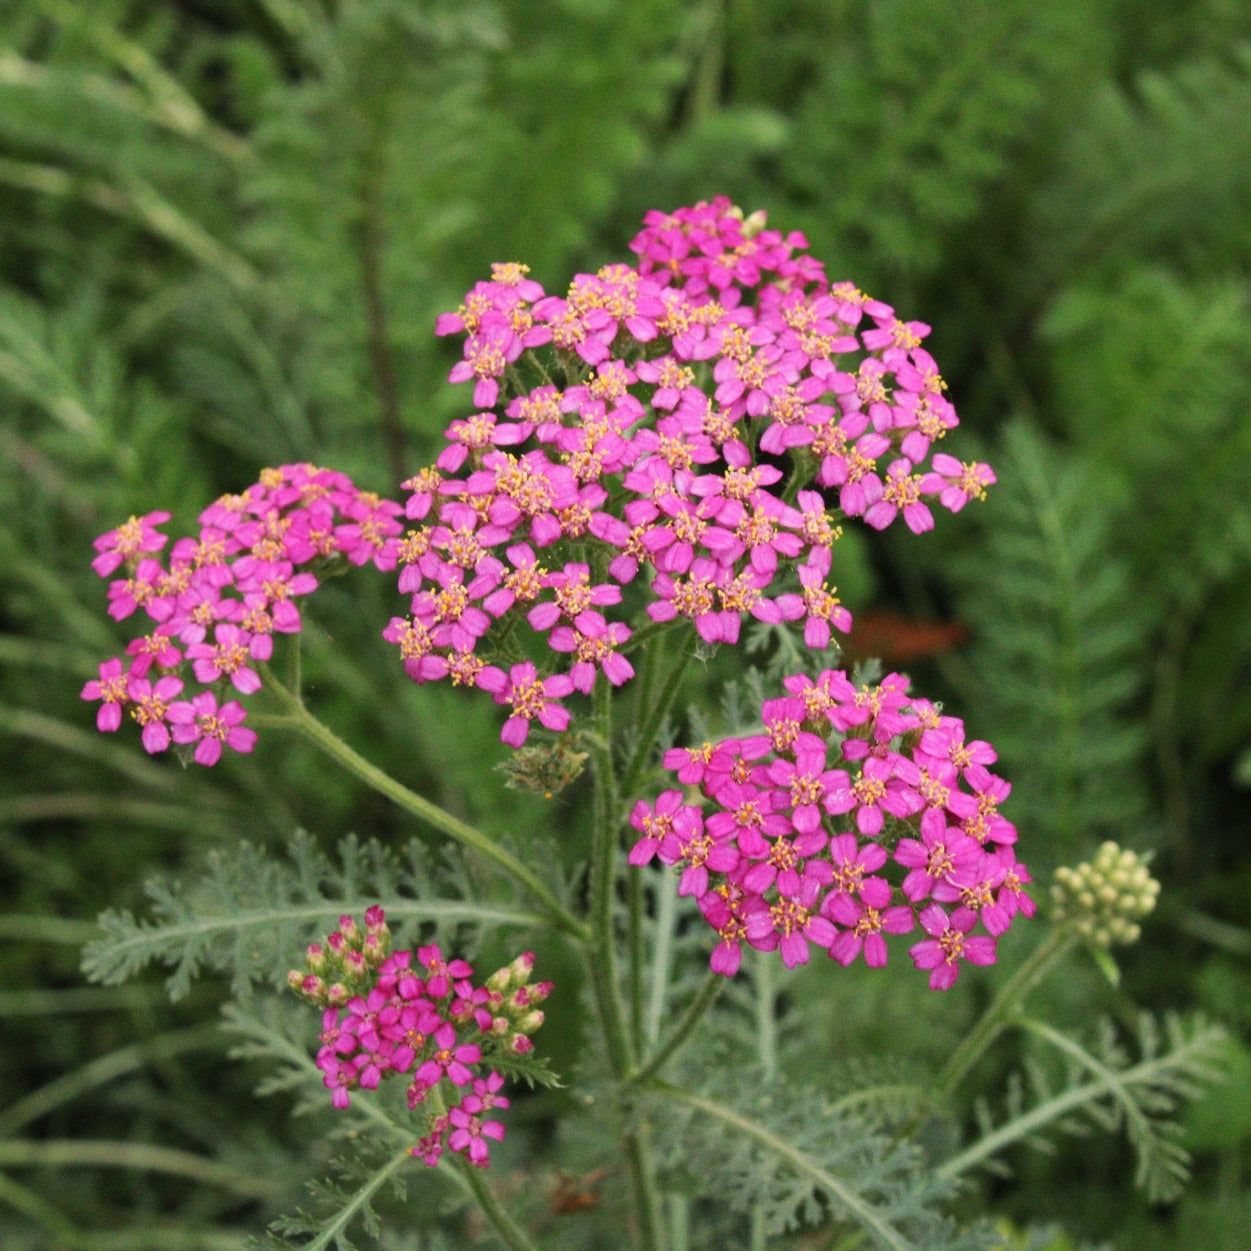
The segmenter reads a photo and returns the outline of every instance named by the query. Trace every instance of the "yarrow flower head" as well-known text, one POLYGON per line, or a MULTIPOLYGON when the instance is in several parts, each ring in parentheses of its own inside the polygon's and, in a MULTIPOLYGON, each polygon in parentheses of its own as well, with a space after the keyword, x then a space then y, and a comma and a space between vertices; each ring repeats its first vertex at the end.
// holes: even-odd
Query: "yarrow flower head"
POLYGON ((554 989, 551 982, 532 982, 534 956, 527 951, 475 986, 472 966, 460 959, 446 960, 437 945, 392 952, 383 908, 376 905, 366 910, 363 929, 352 916, 341 917, 339 928, 308 949, 304 968, 290 971, 287 982, 300 997, 322 1009, 318 1067, 335 1108, 349 1107, 353 1090, 374 1090, 385 1080, 404 1075, 409 1109, 454 1100, 446 1110, 427 1114, 424 1133, 411 1153, 433 1168, 446 1150, 462 1153, 476 1168, 489 1166, 489 1143, 503 1141, 506 1128, 489 1114, 509 1107, 509 1099, 500 1094, 505 1078, 491 1063, 506 1065, 533 1050, 532 1034, 544 1023, 540 1006, 554 989))
POLYGON ((224 496, 201 512, 199 534, 176 540, 164 562, 157 557, 169 540, 158 528, 171 518, 168 512, 151 512, 99 537, 93 568, 104 578, 116 573, 109 586, 110 615, 120 622, 140 615, 149 631, 126 645, 125 657, 102 662, 99 678, 84 685, 82 699, 101 702, 96 724, 101 731, 116 732, 128 715, 140 724, 144 749, 156 753, 173 747, 200 765, 215 766, 225 750, 251 753, 257 735, 243 724, 248 713, 240 698, 255 695, 263 685, 257 666, 272 657, 275 634, 299 634, 303 625, 297 603, 340 565, 373 562, 379 569, 393 569, 398 561, 401 505, 359 490, 345 475, 303 463, 263 470, 259 481, 239 495, 224 496))
POLYGON ((1012 850, 1017 831, 997 810, 1010 788, 985 767, 996 758, 988 743, 966 743, 962 722, 908 696, 906 679, 892 673, 876 684, 856 686, 843 670, 826 670, 814 679, 799 675, 784 679, 784 696, 766 700, 760 711, 765 734, 670 750, 663 763, 699 795, 691 801, 681 789, 665 790, 653 804, 636 803, 630 822, 639 835, 628 857, 635 866, 657 860, 680 871, 679 893, 696 896, 702 915, 719 937, 710 961, 714 972, 736 973, 744 945, 778 953, 788 968, 808 962, 814 946, 845 966, 862 956, 871 968, 888 962, 887 937, 921 929, 928 935, 909 949, 933 989, 949 989, 957 979, 961 962, 992 964, 997 940, 1018 915, 1032 916, 1035 905, 1023 888, 1031 878, 1012 850))
POLYGON ((959 423, 934 358, 920 346, 929 329, 845 283, 830 283, 801 235, 767 229, 763 213, 747 218, 724 197, 669 213, 650 212, 630 247, 638 260, 575 276, 564 296, 547 294, 518 263, 498 264, 435 329, 463 339, 463 356, 448 378, 473 384, 474 415, 452 422, 435 466, 407 480, 409 529, 398 538, 399 586, 410 598, 409 615, 392 619, 383 637, 398 646, 409 678, 481 687, 510 709, 500 737, 515 749, 526 743, 534 722, 558 734, 571 722, 565 699, 631 680, 630 627, 621 618, 624 585, 639 581, 651 622, 686 621, 707 644, 736 643, 746 616, 768 624, 801 623, 805 644, 820 651, 852 624, 831 577, 833 550, 847 516, 881 529, 899 518, 918 534, 933 527, 933 503, 957 510, 995 480, 990 469, 929 451, 959 423), (499 666, 495 642, 526 626, 547 644, 542 660, 499 666))

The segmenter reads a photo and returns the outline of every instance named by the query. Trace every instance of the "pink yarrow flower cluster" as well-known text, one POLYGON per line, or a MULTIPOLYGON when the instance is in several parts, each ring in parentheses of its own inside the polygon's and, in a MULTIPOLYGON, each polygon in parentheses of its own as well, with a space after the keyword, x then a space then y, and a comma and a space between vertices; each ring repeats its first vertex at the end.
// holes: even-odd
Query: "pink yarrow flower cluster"
POLYGON ((149 630, 128 644, 124 657, 102 662, 98 677, 84 685, 82 698, 100 703, 96 723, 101 731, 116 732, 127 714, 141 725, 143 746, 153 754, 181 744, 200 765, 216 765, 225 749, 250 753, 257 735, 243 724, 247 714, 238 697, 252 696, 262 685, 256 665, 272 657, 274 634, 297 634, 303 626, 297 600, 315 590, 324 574, 338 564, 373 564, 381 570, 395 570, 401 530, 399 504, 360 490, 345 475, 303 463, 264 470, 258 482, 240 494, 224 496, 201 513, 199 534, 175 541, 165 560, 158 558, 168 540, 157 528, 170 519, 166 511, 133 518, 97 539, 93 569, 109 578, 109 614, 117 621, 141 619, 149 630))
POLYGON ((961 962, 993 964, 996 940, 1019 914, 1032 917, 1035 905, 1023 889, 1031 874, 1015 857, 1016 828, 999 812, 1010 785, 989 770, 997 755, 987 742, 966 740, 963 722, 907 694, 908 680, 897 674, 858 689, 843 670, 826 670, 815 679, 797 675, 784 680, 785 695, 764 701, 761 712, 765 732, 667 752, 663 763, 700 796, 694 803, 674 788, 634 807, 630 823, 640 835, 630 853, 631 864, 644 865, 655 859, 680 870, 679 893, 695 897, 705 919, 718 935, 710 967, 728 977, 738 970, 744 944, 766 951, 778 950, 788 968, 807 962, 814 945, 845 966, 862 956, 871 968, 887 963, 887 935, 910 933, 919 925, 926 936, 909 949, 916 967, 929 971, 930 988, 947 990, 956 982, 961 962))
POLYGON ((366 911, 363 931, 351 916, 341 918, 339 929, 309 948, 306 969, 291 971, 287 981, 300 996, 323 1009, 317 1064, 335 1108, 350 1107, 352 1090, 376 1090, 383 1080, 404 1076, 409 1111, 431 1100, 439 1110, 427 1115, 426 1131, 411 1153, 433 1168, 445 1150, 462 1153, 476 1168, 489 1166, 489 1143, 503 1141, 506 1128, 490 1114, 508 1107, 503 1074, 488 1066, 492 1058, 523 1056, 534 1048, 530 1036, 544 1022, 540 1005, 553 990, 550 982, 531 983, 534 954, 525 953, 475 987, 472 967, 462 959, 446 960, 437 944, 391 953, 383 909, 375 905, 366 911))
POLYGON ((669 214, 650 212, 632 244, 636 265, 614 264, 575 277, 564 297, 548 295, 521 264, 499 264, 435 330, 463 337, 463 356, 449 380, 474 382, 474 415, 452 422, 436 464, 405 482, 410 527, 398 542, 399 590, 411 596, 408 616, 393 618, 383 637, 400 648, 405 670, 417 683, 442 680, 483 689, 508 710, 502 739, 521 747, 535 722, 559 732, 569 721, 561 700, 602 680, 619 687, 633 676, 622 590, 638 579, 650 621, 689 620, 706 643, 736 643, 745 613, 766 623, 795 622, 810 647, 823 648, 852 622, 829 581, 840 519, 857 516, 879 529, 900 518, 918 534, 933 527, 932 502, 956 511, 995 481, 991 468, 939 454, 925 467, 932 447, 959 423, 936 364, 920 345, 930 327, 904 320, 848 283, 831 284, 800 233, 781 235, 720 198, 669 214), (523 624, 548 643, 545 664, 493 665, 493 641, 523 624))

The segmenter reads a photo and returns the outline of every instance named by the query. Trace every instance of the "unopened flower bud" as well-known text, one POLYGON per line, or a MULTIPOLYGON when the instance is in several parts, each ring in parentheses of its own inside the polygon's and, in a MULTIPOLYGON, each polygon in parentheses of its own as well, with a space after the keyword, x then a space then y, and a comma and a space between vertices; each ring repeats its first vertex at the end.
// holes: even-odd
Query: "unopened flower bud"
POLYGON ((289 988, 297 993, 301 993, 304 979, 307 975, 304 971, 293 969, 286 974, 286 980, 289 988))
POLYGON ((508 965, 497 970, 486 979, 485 986, 489 991, 500 993, 507 989, 511 980, 511 969, 508 965))
POLYGON ((385 913, 383 909, 380 905, 373 905, 367 908, 364 915, 367 929, 373 933, 380 929, 385 925, 385 913))
POLYGON ((299 991, 305 997, 314 1001, 319 1001, 325 993, 325 985, 321 978, 309 973, 303 977, 300 983, 299 991))
POLYGON ((346 943, 352 943, 359 935, 359 929, 355 918, 349 914, 345 914, 339 918, 339 931, 346 943))
POLYGON ((554 982, 548 980, 532 984, 528 987, 529 1001, 532 1005, 537 1005, 548 999, 554 988, 554 982))
POLYGON ((375 969, 383 963, 389 951, 389 933, 385 931, 381 933, 368 933, 361 948, 366 963, 369 967, 375 969))
POLYGON ((537 1009, 527 1013, 518 1020, 516 1028, 522 1034, 531 1034, 541 1027, 545 1019, 545 1014, 537 1009))
POLYGON ((1109 841, 1102 844, 1091 862, 1057 870, 1052 891, 1054 917, 1058 923, 1068 925, 1086 941, 1103 948, 1135 942, 1142 932, 1138 922, 1153 909, 1159 892, 1159 883, 1151 877, 1146 862, 1134 852, 1109 841))
POLYGON ((522 1034, 515 1034, 508 1040, 508 1050, 513 1054, 518 1056, 527 1054, 534 1049, 534 1044, 530 1038, 522 1034))
POLYGON ((340 1007, 346 1004, 352 997, 352 992, 343 983, 337 982, 330 985, 325 992, 325 1001, 327 1006, 334 1007, 340 1007))
POLYGON ((533 970, 535 959, 534 952, 524 952, 512 961, 509 968, 513 984, 520 985, 528 982, 533 970))

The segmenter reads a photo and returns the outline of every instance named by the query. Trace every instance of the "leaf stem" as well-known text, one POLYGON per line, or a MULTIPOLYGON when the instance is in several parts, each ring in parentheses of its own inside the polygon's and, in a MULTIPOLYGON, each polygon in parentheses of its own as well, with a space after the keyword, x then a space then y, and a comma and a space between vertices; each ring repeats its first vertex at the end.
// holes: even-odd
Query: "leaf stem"
POLYGON ((973 1028, 951 1054, 935 1082, 932 1094, 939 1103, 950 1095, 998 1036, 1010 1023, 1014 1010, 1027 993, 1056 962, 1071 949, 1075 942, 1071 932, 1056 926, 1044 941, 1008 980, 973 1028))
POLYGON ((587 925, 572 914, 530 868, 478 830, 411 790, 363 757, 310 712, 301 699, 286 688, 267 666, 263 666, 266 686, 290 716, 295 728, 349 772, 404 810, 460 843, 477 851, 526 887, 541 905, 556 927, 585 943, 592 937, 587 925))

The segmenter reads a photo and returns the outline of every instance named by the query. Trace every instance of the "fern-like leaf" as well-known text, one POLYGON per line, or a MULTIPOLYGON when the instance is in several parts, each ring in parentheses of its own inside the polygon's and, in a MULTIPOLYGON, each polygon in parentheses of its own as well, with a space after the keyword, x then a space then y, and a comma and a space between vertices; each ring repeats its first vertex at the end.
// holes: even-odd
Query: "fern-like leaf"
POLYGON ((1087 1132, 1090 1126, 1112 1132, 1124 1129, 1136 1156, 1135 1182, 1154 1203, 1176 1198, 1189 1175, 1189 1155, 1178 1140, 1182 1129, 1172 1118, 1180 1104, 1222 1077, 1221 1057, 1228 1036, 1221 1027, 1199 1020, 1187 1021, 1172 1014, 1159 1020, 1145 1013, 1140 1019, 1137 1038, 1139 1059, 1134 1063, 1112 1025, 1104 1022, 1092 1048, 1042 1022, 1024 1021, 1024 1026, 1066 1057, 1063 1079, 1057 1088, 1041 1065, 1028 1069, 1029 1094, 1021 1085, 1009 1091, 1004 1122, 996 1127, 985 1106, 979 1113, 980 1140, 938 1169, 938 1177, 951 1180, 988 1161, 1010 1144, 1027 1141, 1040 1146, 1044 1134, 1087 1132))
POLYGON ((228 974, 235 994, 243 994, 256 982, 280 983, 309 941, 325 932, 343 912, 359 915, 371 904, 381 903, 396 930, 406 925, 456 929, 457 949, 468 950, 482 929, 503 925, 527 928, 543 924, 540 916, 511 906, 475 902, 454 892, 450 898, 431 894, 431 886, 442 887, 453 873, 435 866, 421 843, 411 841, 401 856, 372 840, 364 843, 350 835, 339 843, 337 864, 318 850, 309 836, 301 833, 292 841, 286 861, 244 841, 229 851, 210 852, 203 871, 188 882, 157 878, 146 885, 154 919, 138 919, 128 911, 109 910, 99 918, 107 936, 87 946, 82 967, 90 981, 118 985, 154 961, 173 968, 166 985, 172 998, 181 998, 201 970, 228 974))
POLYGON ((653 1097, 662 1107, 667 1129, 662 1146, 664 1164, 679 1189, 683 1179, 698 1178, 700 1189, 742 1213, 760 1211, 767 1232, 775 1235, 833 1217, 861 1228, 871 1247, 894 1251, 985 1251, 994 1244, 994 1234, 983 1228, 962 1231, 940 1210, 951 1184, 937 1184, 924 1167, 920 1152, 908 1144, 900 1145, 859 1117, 836 1109, 819 1093, 792 1083, 768 1083, 760 1074, 740 1069, 733 1083, 722 1083, 715 1092, 699 1093, 659 1083, 653 1097))

